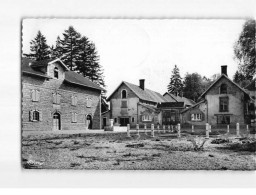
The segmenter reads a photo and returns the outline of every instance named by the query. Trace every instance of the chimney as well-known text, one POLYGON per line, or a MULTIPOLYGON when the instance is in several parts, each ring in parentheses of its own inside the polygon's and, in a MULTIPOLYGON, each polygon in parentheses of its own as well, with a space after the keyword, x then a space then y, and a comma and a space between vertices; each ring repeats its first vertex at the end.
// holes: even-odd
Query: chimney
POLYGON ((228 76, 227 73, 227 65, 222 65, 221 68, 221 74, 226 74, 224 75, 228 76))
POLYGON ((145 79, 140 79, 139 82, 139 86, 143 91, 145 88, 145 79))

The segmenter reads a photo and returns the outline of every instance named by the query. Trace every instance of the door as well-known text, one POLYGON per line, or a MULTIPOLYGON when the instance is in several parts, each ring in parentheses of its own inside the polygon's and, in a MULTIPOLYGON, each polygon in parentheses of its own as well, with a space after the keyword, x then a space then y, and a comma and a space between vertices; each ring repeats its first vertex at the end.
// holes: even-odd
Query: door
POLYGON ((103 129, 107 124, 106 125, 107 122, 107 118, 104 117, 103 120, 103 129))
POLYGON ((53 114, 53 130, 60 130, 61 129, 60 120, 60 114, 56 112, 56 113, 53 114))
POLYGON ((87 129, 92 129, 92 116, 91 115, 87 115, 86 119, 87 129))
POLYGON ((120 126, 127 126, 128 123, 129 125, 129 118, 120 118, 120 126))

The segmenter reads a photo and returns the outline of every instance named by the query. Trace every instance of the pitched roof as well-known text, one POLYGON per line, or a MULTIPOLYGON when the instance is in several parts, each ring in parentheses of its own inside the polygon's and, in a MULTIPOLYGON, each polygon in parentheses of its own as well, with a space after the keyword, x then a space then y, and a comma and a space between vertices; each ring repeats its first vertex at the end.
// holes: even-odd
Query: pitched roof
POLYGON ((143 91, 139 86, 123 81, 121 83, 113 93, 109 96, 107 100, 109 101, 112 96, 118 89, 122 84, 124 84, 133 91, 138 98, 147 101, 159 103, 157 102, 166 102, 166 99, 159 93, 145 88, 143 91))
POLYGON ((193 105, 192 106, 181 111, 181 113, 183 113, 193 108, 194 108, 200 104, 205 102, 207 100, 203 100, 193 105))
POLYGON ((222 74, 218 79, 209 86, 207 90, 205 90, 201 96, 198 98, 200 99, 215 85, 220 79, 224 77, 225 78, 232 83, 243 92, 248 95, 248 93, 242 88, 237 84, 231 80, 224 74, 222 74))
POLYGON ((252 80, 250 84, 245 87, 245 89, 249 90, 250 91, 255 91, 256 89, 256 78, 252 80))
MULTIPOLYGON (((64 65, 65 68, 67 66, 59 59, 50 60, 36 61, 26 58, 22 58, 21 69, 22 72, 39 76, 47 78, 52 78, 45 73, 47 72, 44 72, 37 68, 38 67, 47 66, 47 65, 55 62, 58 61, 64 65)), ((87 78, 83 77, 82 75, 72 71, 66 71, 65 74, 65 81, 69 83, 96 89, 99 90, 103 90, 102 88, 95 83, 94 83, 87 78)))
POLYGON ((158 103, 158 108, 183 108, 184 106, 184 102, 163 102, 159 104, 158 103))
POLYGON ((40 76, 46 78, 51 78, 45 74, 46 73, 40 70, 36 70, 31 67, 31 64, 35 61, 27 58, 22 58, 21 65, 21 71, 24 73, 32 74, 33 75, 40 76))
POLYGON ((185 105, 194 105, 195 103, 194 101, 185 97, 176 96, 176 95, 166 92, 163 96, 164 96, 167 101, 173 102, 177 101, 175 102, 184 102, 185 105), (166 93, 168 95, 166 98, 166 93), (171 98, 167 98, 168 96, 171 98), (172 98, 173 100, 173 101, 171 100, 172 98))
POLYGON ((153 106, 142 103, 137 103, 140 105, 151 110, 155 111, 159 111, 158 108, 153 106))
POLYGON ((87 78, 82 76, 82 75, 72 71, 68 71, 66 72, 65 73, 65 81, 69 83, 80 85, 96 89, 100 90, 104 90, 102 88, 95 83, 91 81, 87 78))

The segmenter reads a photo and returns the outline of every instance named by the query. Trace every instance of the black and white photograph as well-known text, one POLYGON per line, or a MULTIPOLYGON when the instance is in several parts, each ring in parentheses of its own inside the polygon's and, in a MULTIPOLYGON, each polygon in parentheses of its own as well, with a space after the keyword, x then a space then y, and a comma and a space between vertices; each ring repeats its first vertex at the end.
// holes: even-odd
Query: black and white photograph
POLYGON ((255 55, 255 18, 241 19, 90 19, 24 18, 21 23, 21 109, 21 169, 126 170, 215 170, 224 171, 231 170, 256 171, 256 159, 255 155, 256 143, 255 130, 256 124, 255 113, 256 74, 255 55))

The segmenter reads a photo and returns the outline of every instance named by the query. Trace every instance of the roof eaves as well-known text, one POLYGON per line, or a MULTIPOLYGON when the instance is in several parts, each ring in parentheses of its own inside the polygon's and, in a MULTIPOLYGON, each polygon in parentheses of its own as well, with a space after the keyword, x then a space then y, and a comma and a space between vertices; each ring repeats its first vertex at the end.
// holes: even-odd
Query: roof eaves
POLYGON ((46 78, 52 78, 46 75, 38 74, 27 71, 21 71, 24 73, 33 75, 46 78))
POLYGON ((85 87, 96 89, 101 91, 104 90, 100 87, 95 87, 86 85, 79 83, 73 82, 66 79, 64 80, 69 83, 74 84, 85 87))

